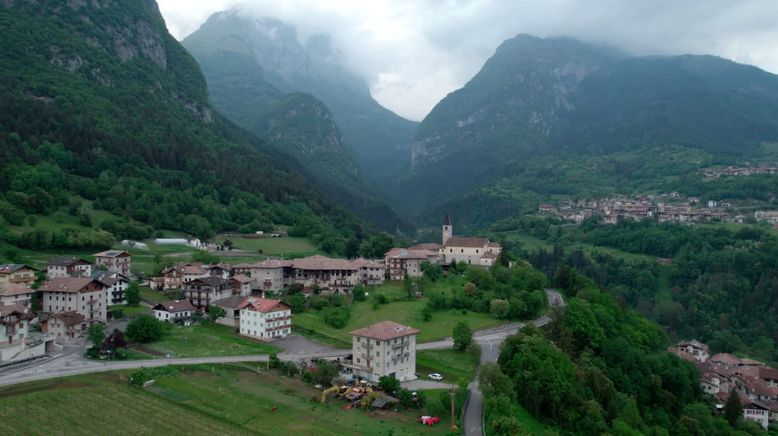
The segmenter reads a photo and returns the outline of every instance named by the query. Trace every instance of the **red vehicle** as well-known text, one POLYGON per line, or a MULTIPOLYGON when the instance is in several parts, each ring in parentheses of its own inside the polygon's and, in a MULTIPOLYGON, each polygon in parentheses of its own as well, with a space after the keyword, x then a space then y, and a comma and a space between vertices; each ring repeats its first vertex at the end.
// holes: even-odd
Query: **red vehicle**
POLYGON ((432 426, 440 422, 440 418, 436 416, 422 416, 419 421, 423 424, 425 425, 432 426))

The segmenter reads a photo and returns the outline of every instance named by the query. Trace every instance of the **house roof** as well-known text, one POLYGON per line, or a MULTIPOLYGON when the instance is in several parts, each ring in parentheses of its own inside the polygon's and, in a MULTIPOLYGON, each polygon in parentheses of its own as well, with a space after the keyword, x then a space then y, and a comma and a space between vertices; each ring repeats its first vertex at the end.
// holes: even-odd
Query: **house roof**
POLYGON ((52 266, 63 266, 67 267, 75 265, 91 265, 91 262, 87 261, 87 260, 75 257, 57 257, 50 259, 47 265, 52 266))
POLYGON ((227 283, 231 282, 231 279, 225 279, 221 277, 213 276, 207 276, 192 280, 186 283, 186 285, 190 285, 194 283, 199 282, 206 284, 206 285, 215 287, 217 286, 221 286, 227 283))
POLYGON ((389 320, 385 320, 374 324, 369 325, 360 329, 350 332, 351 335, 376 339, 385 340, 402 337, 419 333, 419 330, 389 320))
POLYGON ((23 264, 0 264, 0 274, 10 274, 18 271, 25 268, 29 269, 33 269, 23 264))
POLYGON ((447 240, 444 247, 454 247, 475 248, 479 248, 484 247, 490 242, 487 238, 469 237, 452 237, 447 240))
POLYGON ((191 311, 195 310, 194 306, 187 300, 172 300, 168 301, 162 302, 154 306, 154 310, 159 310, 174 313, 178 312, 191 311))
POLYGON ((696 340, 685 340, 687 341, 682 341, 678 343, 678 347, 685 346, 690 346, 704 350, 708 351, 708 347, 707 345, 696 340))
POLYGON ((770 386, 763 380, 759 378, 751 376, 738 376, 737 378, 743 384, 747 387, 748 391, 760 396, 774 396, 778 395, 778 388, 770 386))
POLYGON ((728 353, 719 353, 710 357, 710 360, 715 363, 720 363, 726 365, 730 365, 732 366, 740 364, 740 359, 733 355, 728 353))
POLYGON ((760 366, 764 364, 764 363, 753 359, 748 358, 744 358, 740 359, 740 365, 753 366, 760 366))
POLYGON ((292 267, 305 270, 355 270, 359 268, 350 261, 343 259, 334 259, 319 255, 312 256, 296 259, 292 261, 292 267))
POLYGON ((113 258, 118 257, 131 256, 131 254, 123 250, 109 250, 105 251, 94 254, 95 257, 109 257, 113 258))
POLYGON ((0 284, 0 296, 12 296, 28 294, 36 292, 28 286, 22 283, 10 283, 8 284, 0 284))
POLYGON ((770 367, 765 366, 761 366, 758 370, 758 374, 760 378, 765 379, 774 380, 778 380, 778 370, 775 369, 770 367))
POLYGON ((408 248, 408 250, 423 250, 438 251, 443 248, 443 245, 436 243, 420 243, 422 244, 417 244, 408 248))
POLYGON ((293 262, 284 260, 276 259, 268 259, 263 261, 256 263, 250 266, 257 268, 274 268, 291 267, 293 262))
POLYGON ((25 309, 22 305, 16 304, 12 304, 10 305, 0 305, 0 316, 4 317, 14 313, 16 313, 25 316, 25 309))
POLYGON ((102 287, 103 283, 97 280, 90 278, 59 277, 47 281, 37 290, 45 292, 81 292, 88 285, 93 282, 98 282, 102 287))
POLYGON ((65 312, 59 312, 50 314, 40 321, 44 322, 50 319, 55 318, 60 320, 67 326, 69 326, 82 323, 85 319, 85 316, 74 311, 69 311, 65 312))
POLYGON ((419 259, 426 260, 432 257, 438 256, 438 251, 422 250, 414 250, 403 248, 394 248, 385 254, 385 258, 408 259, 419 259))
POLYGON ((240 305, 246 301, 248 297, 243 296, 239 295, 234 295, 229 297, 211 302, 212 305, 216 305, 225 308, 238 309, 240 305))
POLYGON ((241 274, 236 274, 231 278, 240 283, 247 283, 251 282, 251 278, 245 275, 241 274))
POLYGON ((246 309, 265 313, 291 309, 287 305, 280 300, 259 298, 248 298, 236 308, 241 309, 246 309))

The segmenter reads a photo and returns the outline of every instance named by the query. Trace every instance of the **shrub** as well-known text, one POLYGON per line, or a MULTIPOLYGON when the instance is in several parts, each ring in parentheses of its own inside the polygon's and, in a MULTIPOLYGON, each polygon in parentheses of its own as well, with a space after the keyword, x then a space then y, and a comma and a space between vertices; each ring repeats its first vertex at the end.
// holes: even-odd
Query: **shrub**
POLYGON ((126 337, 134 342, 145 343, 153 342, 159 340, 168 332, 170 327, 168 324, 158 320, 150 315, 143 315, 129 322, 126 329, 126 337))
POLYGON ((346 324, 350 316, 350 312, 344 308, 328 308, 324 313, 324 319, 325 323, 335 328, 343 328, 346 324))

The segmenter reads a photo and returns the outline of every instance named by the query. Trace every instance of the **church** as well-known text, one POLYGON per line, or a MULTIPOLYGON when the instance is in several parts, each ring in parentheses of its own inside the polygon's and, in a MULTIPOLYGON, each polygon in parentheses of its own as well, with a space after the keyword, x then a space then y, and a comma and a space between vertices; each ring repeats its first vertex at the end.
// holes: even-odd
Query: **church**
POLYGON ((442 248, 440 248, 440 258, 444 264, 450 264, 453 262, 464 262, 471 265, 492 266, 496 261, 501 251, 501 246, 487 238, 454 236, 452 221, 450 216, 446 215, 442 228, 442 248))

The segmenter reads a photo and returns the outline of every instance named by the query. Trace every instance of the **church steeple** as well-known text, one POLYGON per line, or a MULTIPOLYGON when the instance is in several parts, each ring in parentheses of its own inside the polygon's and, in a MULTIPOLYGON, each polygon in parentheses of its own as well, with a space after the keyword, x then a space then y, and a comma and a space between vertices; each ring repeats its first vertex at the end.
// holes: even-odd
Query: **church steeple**
POLYGON ((442 227, 442 245, 446 246, 446 242, 453 236, 453 227, 450 215, 447 214, 444 219, 442 227))

